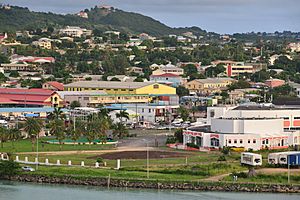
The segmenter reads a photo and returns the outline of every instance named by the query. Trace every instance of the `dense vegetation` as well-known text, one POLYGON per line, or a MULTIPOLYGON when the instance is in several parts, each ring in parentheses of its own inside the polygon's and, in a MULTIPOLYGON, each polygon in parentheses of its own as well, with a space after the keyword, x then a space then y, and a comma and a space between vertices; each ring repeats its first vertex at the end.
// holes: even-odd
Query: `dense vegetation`
POLYGON ((0 32, 6 31, 11 32, 19 30, 32 30, 38 28, 44 28, 50 26, 64 26, 68 25, 79 26, 92 29, 109 30, 118 30, 123 32, 140 33, 144 32, 155 36, 159 36, 171 34, 182 33, 187 31, 191 31, 198 35, 202 35, 206 32, 198 28, 193 27, 191 28, 172 28, 165 25, 158 21, 146 16, 140 14, 114 9, 113 11, 109 11, 96 7, 89 10, 84 10, 89 14, 89 19, 81 18, 75 15, 63 15, 51 13, 35 12, 30 11, 28 8, 13 6, 11 10, 0 9, 0 32))

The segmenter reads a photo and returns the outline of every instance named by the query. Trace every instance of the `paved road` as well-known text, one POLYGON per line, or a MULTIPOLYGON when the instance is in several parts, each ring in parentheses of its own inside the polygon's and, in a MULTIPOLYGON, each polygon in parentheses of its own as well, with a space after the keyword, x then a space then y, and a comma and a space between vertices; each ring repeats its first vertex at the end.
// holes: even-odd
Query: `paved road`
POLYGON ((149 147, 160 147, 165 146, 167 135, 167 134, 171 134, 167 131, 153 131, 143 130, 137 131, 139 130, 134 130, 135 133, 137 133, 137 137, 130 138, 126 139, 119 140, 118 147, 118 149, 125 149, 138 148, 136 147, 142 148, 146 148, 148 142, 149 147))

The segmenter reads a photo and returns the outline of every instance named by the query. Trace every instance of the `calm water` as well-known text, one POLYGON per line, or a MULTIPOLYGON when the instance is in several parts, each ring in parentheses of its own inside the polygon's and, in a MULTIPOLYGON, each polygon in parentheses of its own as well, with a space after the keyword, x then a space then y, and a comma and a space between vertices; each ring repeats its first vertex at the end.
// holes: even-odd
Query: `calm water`
POLYGON ((234 193, 212 192, 197 192, 175 191, 166 191, 144 190, 108 189, 93 187, 74 186, 56 185, 43 185, 0 181, 0 200, 95 200, 166 200, 300 200, 300 195, 276 194, 245 193, 234 193))

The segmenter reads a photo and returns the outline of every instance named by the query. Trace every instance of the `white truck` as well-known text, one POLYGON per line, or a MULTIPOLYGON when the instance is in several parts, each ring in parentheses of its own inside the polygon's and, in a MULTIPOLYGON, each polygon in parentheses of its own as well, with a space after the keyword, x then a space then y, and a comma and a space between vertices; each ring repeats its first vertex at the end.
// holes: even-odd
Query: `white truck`
POLYGON ((276 153, 270 153, 268 156, 268 164, 278 165, 279 163, 279 158, 282 153, 283 152, 278 152, 276 153))
POLYGON ((262 164, 262 156, 260 154, 256 154, 247 152, 243 152, 242 154, 241 152, 241 164, 245 165, 256 166, 261 166, 262 164))

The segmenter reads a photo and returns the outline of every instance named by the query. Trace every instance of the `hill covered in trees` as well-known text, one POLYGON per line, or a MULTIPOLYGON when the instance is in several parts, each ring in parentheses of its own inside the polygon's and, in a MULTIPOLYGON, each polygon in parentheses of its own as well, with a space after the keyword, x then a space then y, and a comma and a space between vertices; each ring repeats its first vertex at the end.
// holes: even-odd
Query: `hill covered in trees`
POLYGON ((89 29, 112 30, 116 30, 134 33, 140 33, 144 32, 156 36, 161 36, 171 34, 178 34, 189 31, 193 32, 196 35, 205 35, 207 32, 197 27, 187 28, 172 28, 150 17, 131 12, 127 12, 117 9, 108 10, 104 8, 95 7, 90 9, 85 10, 89 17, 88 19, 79 17, 79 16, 69 14, 65 15, 51 13, 37 12, 31 11, 27 8, 12 6, 11 9, 0 8, 0 32, 7 32, 19 30, 30 30, 38 28, 45 28, 51 26, 56 27, 60 27, 68 25, 84 27, 89 29))

